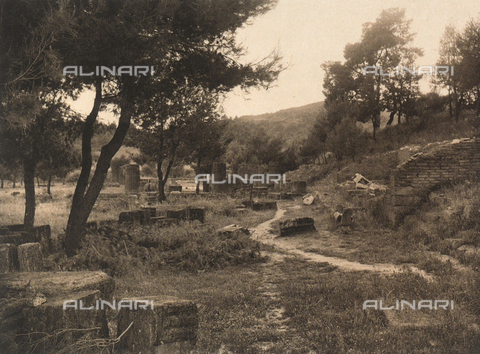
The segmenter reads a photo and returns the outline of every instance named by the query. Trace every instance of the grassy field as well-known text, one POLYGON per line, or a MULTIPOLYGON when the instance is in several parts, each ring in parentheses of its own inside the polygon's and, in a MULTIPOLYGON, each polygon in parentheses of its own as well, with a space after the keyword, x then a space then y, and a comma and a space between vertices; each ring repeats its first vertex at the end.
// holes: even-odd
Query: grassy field
MULTIPOLYGON (((292 236, 303 251, 368 263, 383 262, 414 265, 427 271, 434 278, 428 279, 410 272, 389 275, 378 273, 342 271, 326 263, 308 262, 301 258, 276 252, 244 235, 225 237, 214 232, 217 228, 234 223, 250 228, 274 217, 274 211, 254 212, 250 210, 238 212, 235 207, 241 201, 229 198, 175 197, 157 208, 161 210, 188 205, 205 207, 207 211, 206 225, 188 221, 176 227, 162 228, 154 226, 126 226, 115 232, 104 230, 87 236, 78 255, 69 259, 60 253, 51 256, 45 264, 53 270, 101 269, 116 279, 115 298, 150 295, 168 295, 195 301, 198 305, 200 318, 196 353, 479 353, 480 331, 478 321, 480 301, 478 272, 471 270, 462 272, 433 256, 434 252, 456 258, 476 271, 478 264, 476 256, 460 257, 447 241, 452 238, 461 239, 467 244, 479 246, 478 229, 478 185, 464 184, 441 190, 431 195, 431 200, 397 230, 389 230, 376 221, 370 209, 366 211, 351 229, 337 229, 331 215, 336 205, 345 202, 331 180, 316 185, 312 191, 322 198, 313 206, 303 206, 297 201, 284 217, 309 216, 314 218, 318 231, 292 236), (447 299, 455 301, 455 310, 382 311, 362 308, 363 301, 372 299, 382 300, 389 305, 398 300, 447 299)), ((55 232, 62 232, 68 215, 72 186, 54 186, 52 201, 37 204, 37 224, 50 223, 55 232)), ((22 221, 23 195, 12 196, 12 188, 0 191, 0 213, 3 223, 18 223, 22 221)), ((133 200, 120 198, 112 200, 100 200, 95 207, 91 220, 116 219, 120 211, 139 207, 133 200)))

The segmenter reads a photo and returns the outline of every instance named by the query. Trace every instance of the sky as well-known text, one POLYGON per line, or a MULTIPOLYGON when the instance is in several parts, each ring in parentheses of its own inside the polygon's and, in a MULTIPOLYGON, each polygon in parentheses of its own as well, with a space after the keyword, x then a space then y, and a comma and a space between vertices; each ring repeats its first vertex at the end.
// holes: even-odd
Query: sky
MULTIPOLYGON (((253 20, 251 25, 238 31, 237 38, 248 50, 247 59, 251 61, 260 59, 270 53, 273 49, 278 48, 283 56, 283 63, 289 68, 281 73, 274 87, 267 90, 252 90, 247 94, 238 89, 229 94, 223 104, 224 112, 231 117, 272 112, 324 100, 322 92, 323 74, 321 64, 328 61, 343 61, 343 50, 346 44, 358 42, 361 38, 362 24, 368 22, 374 22, 382 10, 397 7, 406 9, 406 19, 412 19, 411 32, 416 34, 413 45, 424 49, 424 56, 417 60, 417 65, 435 65, 438 57, 439 43, 447 24, 452 24, 461 30, 471 18, 480 16, 480 0, 280 0, 277 7, 264 15, 253 20)), ((428 83, 423 88, 428 90, 428 83)))
MULTIPOLYGON (((328 61, 342 61, 345 44, 358 42, 361 38, 362 24, 368 22, 374 22, 382 10, 395 7, 406 8, 406 19, 412 19, 411 32, 416 33, 413 45, 424 49, 424 56, 417 60, 417 65, 435 65, 438 57, 439 43, 447 24, 452 24, 461 30, 469 20, 480 16, 480 0, 279 0, 276 7, 262 16, 252 19, 249 25, 237 31, 237 40, 247 49, 246 62, 259 61, 277 48, 283 57, 282 62, 286 67, 272 87, 267 90, 251 89, 249 94, 237 89, 227 95, 223 103, 224 113, 230 117, 267 113, 320 101, 324 99, 322 92, 323 74, 321 64, 328 61)), ((79 113, 88 114, 93 103, 94 92, 88 92, 72 105, 79 113)), ((99 117, 112 122, 112 113, 102 112, 99 117)), ((428 84, 424 84, 423 90, 428 89, 428 84)))

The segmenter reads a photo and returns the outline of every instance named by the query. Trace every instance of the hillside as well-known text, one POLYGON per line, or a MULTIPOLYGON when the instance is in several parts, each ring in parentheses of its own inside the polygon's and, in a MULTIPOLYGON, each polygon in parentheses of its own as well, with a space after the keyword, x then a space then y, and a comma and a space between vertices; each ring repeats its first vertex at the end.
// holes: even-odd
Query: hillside
POLYGON ((257 115, 242 116, 236 119, 248 125, 257 125, 263 127, 273 138, 284 138, 289 144, 305 139, 314 123, 316 118, 323 108, 324 102, 317 102, 308 105, 281 110, 273 113, 268 113, 257 115))

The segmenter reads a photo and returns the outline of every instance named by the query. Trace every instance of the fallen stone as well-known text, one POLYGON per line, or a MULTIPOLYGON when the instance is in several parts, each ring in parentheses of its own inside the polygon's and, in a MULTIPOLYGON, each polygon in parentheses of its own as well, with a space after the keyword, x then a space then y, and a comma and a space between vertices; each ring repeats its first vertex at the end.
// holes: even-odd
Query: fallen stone
POLYGON ((187 210, 185 209, 176 209, 174 210, 167 210, 166 215, 167 218, 175 219, 180 220, 187 220, 187 210))
POLYGON ((146 225, 150 223, 150 211, 146 210, 137 210, 135 211, 123 212, 119 214, 119 223, 139 223, 143 225, 146 225))
POLYGON ((205 215, 206 211, 205 208, 189 208, 189 212, 188 219, 194 221, 192 220, 197 220, 204 224, 205 220, 205 215))
POLYGON ((277 204, 274 200, 273 202, 255 202, 252 206, 252 210, 256 211, 267 210, 276 210, 277 208, 277 204))
POLYGON ((180 185, 171 185, 168 187, 168 191, 171 192, 182 192, 182 186, 180 185))
POLYGON ((0 244, 0 273, 7 273, 12 272, 18 269, 17 247, 13 244, 0 244))
POLYGON ((237 233, 243 234, 246 235, 250 235, 250 231, 248 229, 241 226, 234 224, 232 224, 216 230, 217 233, 223 235, 228 236, 232 236, 237 233))
POLYGON ((21 244, 36 242, 34 235, 32 233, 28 233, 21 231, 23 232, 11 232, 6 235, 0 236, 0 244, 4 244, 9 243, 13 244, 17 246, 21 244))
POLYGON ((315 199, 315 197, 313 195, 309 194, 304 196, 303 197, 303 204, 306 205, 312 205, 314 203, 315 199))
POLYGON ((280 230, 280 236, 285 236, 294 234, 307 231, 311 231, 315 230, 314 222, 313 218, 308 217, 289 219, 279 222, 280 230))
POLYGON ((147 210, 150 214, 150 218, 152 218, 157 216, 157 212, 155 207, 142 207, 142 210, 147 210))
POLYGON ((19 272, 4 274, 0 276, 0 298, 5 297, 18 297, 20 293, 30 288, 36 291, 44 294, 48 297, 88 290, 99 290, 104 300, 110 300, 113 294, 115 287, 115 283, 113 279, 103 272, 99 271, 83 271, 79 272, 19 272))
POLYGON ((42 246, 42 250, 45 256, 49 255, 53 250, 53 246, 51 236, 51 230, 50 225, 43 225, 35 227, 32 229, 27 231, 27 233, 33 233, 33 238, 35 242, 39 242, 42 246))
POLYGON ((343 226, 350 226, 353 224, 354 218, 354 211, 355 210, 348 208, 344 210, 341 217, 340 225, 343 226))
POLYGON ((72 309, 63 309, 64 300, 82 301, 82 306, 87 307, 95 305, 95 300, 101 300, 101 293, 97 291, 85 291, 56 296, 46 296, 42 293, 36 292, 28 292, 22 298, 6 299, 0 310, 0 331, 9 335, 14 339, 16 345, 22 348, 30 346, 35 341, 56 333, 56 343, 72 344, 86 334, 90 339, 108 337, 108 326, 104 310, 87 310, 83 311, 72 309), (29 336, 17 336, 15 335, 29 333, 29 336))
POLYGON ((139 309, 135 311, 124 308, 119 311, 117 325, 117 337, 123 334, 118 349, 130 352, 155 353, 190 353, 196 342, 196 334, 198 326, 198 311, 195 303, 187 300, 181 300, 171 297, 144 297, 140 298, 133 298, 127 300, 146 300, 153 301, 153 310, 150 306, 146 309, 139 309))
POLYGON ((40 243, 25 243, 27 244, 22 244, 17 247, 19 268, 20 272, 30 272, 41 271, 43 268, 43 256, 42 247, 40 243))

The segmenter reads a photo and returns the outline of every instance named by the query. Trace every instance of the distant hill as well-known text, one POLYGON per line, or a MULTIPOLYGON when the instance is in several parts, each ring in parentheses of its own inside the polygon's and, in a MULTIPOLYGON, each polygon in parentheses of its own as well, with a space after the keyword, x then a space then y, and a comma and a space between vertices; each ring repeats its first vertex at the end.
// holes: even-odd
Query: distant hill
POLYGON ((317 102, 308 105, 281 110, 274 113, 268 113, 257 115, 242 116, 236 119, 247 124, 258 125, 264 128, 272 137, 285 139, 288 143, 292 143, 306 139, 317 117, 323 108, 325 102, 317 102))

